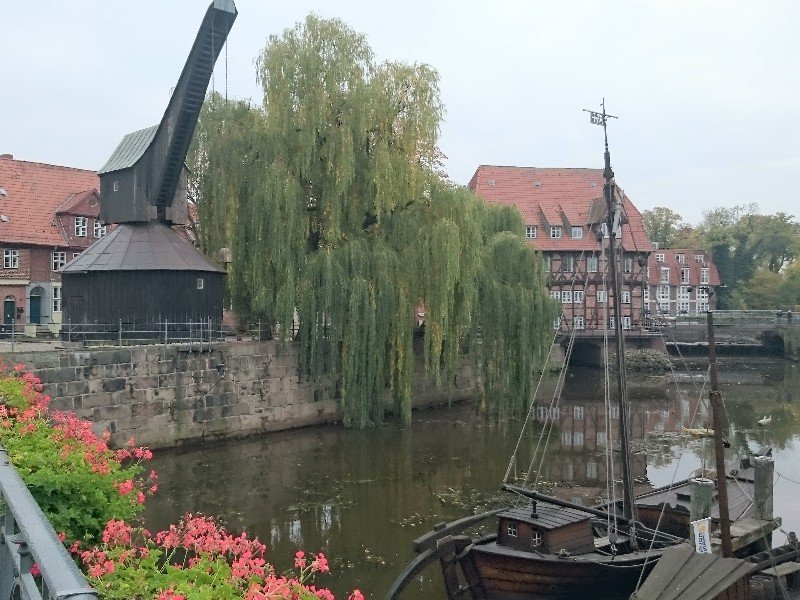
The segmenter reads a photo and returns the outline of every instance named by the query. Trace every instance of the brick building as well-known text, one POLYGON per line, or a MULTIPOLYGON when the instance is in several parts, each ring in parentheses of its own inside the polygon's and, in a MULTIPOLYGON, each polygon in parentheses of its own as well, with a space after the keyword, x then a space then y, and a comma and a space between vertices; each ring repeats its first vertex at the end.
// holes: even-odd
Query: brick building
MULTIPOLYGON (((603 192, 603 169, 559 168, 545 168, 481 165, 476 171, 468 186, 487 202, 515 206, 524 217, 526 239, 541 252, 547 262, 548 286, 551 296, 560 300, 564 308, 563 327, 591 331, 613 330, 613 317, 607 316, 614 302, 606 257, 607 239, 602 244, 597 240, 608 236, 604 223, 606 208, 603 192)), ((623 206, 624 220, 621 239, 616 240, 622 252, 619 271, 621 275, 621 316, 623 329, 641 329, 645 321, 646 270, 648 255, 653 248, 645 233, 641 214, 618 186, 615 191, 623 206)))
POLYGON ((715 309, 716 300, 713 290, 721 284, 717 270, 707 251, 691 249, 655 249, 650 256, 648 264, 648 289, 645 300, 650 315, 657 317, 701 314, 715 309))
POLYGON ((61 320, 61 277, 58 270, 96 240, 106 235, 107 227, 99 219, 99 179, 95 171, 17 160, 7 153, 0 156, 0 250, 3 256, 3 263, 0 272, 0 297, 3 301, 3 327, 7 329, 13 323, 25 325, 29 333, 34 333, 38 327, 59 331, 61 320))

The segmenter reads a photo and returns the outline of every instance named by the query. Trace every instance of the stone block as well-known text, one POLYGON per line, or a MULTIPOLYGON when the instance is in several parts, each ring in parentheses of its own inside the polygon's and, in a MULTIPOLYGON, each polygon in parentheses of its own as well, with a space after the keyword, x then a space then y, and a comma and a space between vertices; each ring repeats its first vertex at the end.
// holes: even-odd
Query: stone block
POLYGON ((122 377, 115 377, 117 378, 106 379, 103 381, 102 386, 103 391, 108 392, 117 392, 126 389, 127 380, 122 377))
POLYGON ((64 384, 63 393, 65 395, 81 395, 89 393, 90 390, 88 381, 71 381, 64 384))

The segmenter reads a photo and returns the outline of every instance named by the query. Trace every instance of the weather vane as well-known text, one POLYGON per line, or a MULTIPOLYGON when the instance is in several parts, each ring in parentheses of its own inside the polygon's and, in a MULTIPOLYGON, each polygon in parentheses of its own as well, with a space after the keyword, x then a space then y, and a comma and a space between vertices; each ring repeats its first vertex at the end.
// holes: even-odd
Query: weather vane
POLYGON ((605 113, 605 103, 603 98, 601 105, 602 112, 598 112, 587 109, 583 109, 584 112, 588 112, 590 116, 590 124, 601 125, 604 130, 605 154, 604 152, 605 162, 604 177, 608 183, 614 176, 610 163, 610 155, 608 147, 607 126, 608 119, 612 118, 616 119, 619 117, 605 113))

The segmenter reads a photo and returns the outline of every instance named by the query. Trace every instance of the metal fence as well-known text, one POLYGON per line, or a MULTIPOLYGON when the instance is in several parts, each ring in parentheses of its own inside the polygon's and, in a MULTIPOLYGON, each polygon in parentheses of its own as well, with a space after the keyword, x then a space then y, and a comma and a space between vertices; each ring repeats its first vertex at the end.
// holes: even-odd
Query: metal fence
POLYGON ((63 323, 61 330, 61 338, 68 342, 81 342, 87 345, 131 345, 154 344, 188 344, 191 349, 201 349, 221 340, 225 335, 221 323, 209 319, 202 321, 174 322, 164 321, 149 323, 127 323, 120 320, 116 323, 63 323))
POLYGON ((0 494, 3 502, 2 535, 0 546, 0 599, 12 598, 23 600, 97 600, 101 595, 90 587, 86 579, 67 551, 21 478, 9 461, 6 451, 0 448, 0 494), (31 572, 34 563, 38 566, 39 574, 34 576, 31 572))

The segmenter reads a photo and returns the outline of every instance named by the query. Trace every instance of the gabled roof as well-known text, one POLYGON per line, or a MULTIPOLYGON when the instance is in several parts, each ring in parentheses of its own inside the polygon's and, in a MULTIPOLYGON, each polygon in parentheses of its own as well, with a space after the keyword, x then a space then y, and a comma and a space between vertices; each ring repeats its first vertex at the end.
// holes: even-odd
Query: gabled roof
MULTIPOLYGON (((531 241, 538 249, 546 251, 564 250, 569 251, 598 250, 597 241, 586 227, 590 220, 590 213, 595 200, 603 197, 603 169, 570 168, 547 168, 481 165, 477 169, 468 186, 487 202, 515 206, 520 212, 527 225, 537 225, 537 239, 531 241), (570 226, 583 226, 583 237, 571 239, 569 230, 564 231, 560 239, 550 238, 549 226, 562 224, 562 214, 570 226)), ((617 188, 617 193, 621 199, 625 216, 629 222, 623 230, 622 246, 628 251, 650 252, 652 247, 644 231, 641 214, 621 189, 617 188)))
POLYGON ((157 221, 151 221, 146 223, 128 223, 118 225, 115 229, 88 248, 64 267, 61 273, 78 273, 95 271, 145 270, 195 271, 224 272, 190 243, 165 224, 157 221))
POLYGON ((0 187, 7 192, 0 200, 0 215, 5 215, 8 220, 0 219, 0 243, 57 246, 70 246, 54 219, 57 209, 72 200, 81 201, 75 195, 99 189, 99 179, 95 171, 18 160, 5 156, 0 156, 0 187))
POLYGON ((708 253, 704 250, 681 248, 683 249, 657 249, 649 256, 648 265, 650 269, 650 282, 654 284, 660 283, 661 267, 668 267, 670 271, 670 280, 669 285, 673 286, 686 285, 701 285, 700 279, 701 268, 709 268, 709 282, 703 285, 717 286, 721 284, 716 266, 708 253), (682 269, 690 269, 689 282, 681 282, 681 273, 682 269), (655 258, 663 254, 664 261, 659 261, 655 258), (698 261, 695 257, 703 255, 702 261, 698 261), (683 256, 683 262, 678 262, 678 256, 683 256))
POLYGON ((90 208, 93 216, 99 215, 99 195, 96 189, 89 190, 70 194, 65 201, 54 210, 55 214, 87 215, 86 209, 90 208))
POLYGON ((103 174, 128 168, 133 167, 145 152, 152 142, 158 129, 159 125, 155 125, 150 127, 129 133, 125 135, 111 156, 98 172, 98 174, 103 174))

